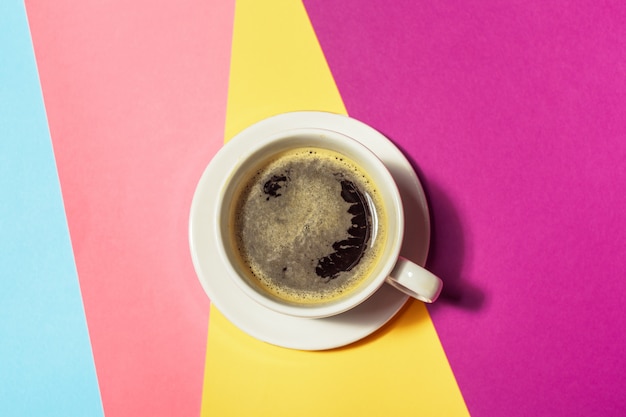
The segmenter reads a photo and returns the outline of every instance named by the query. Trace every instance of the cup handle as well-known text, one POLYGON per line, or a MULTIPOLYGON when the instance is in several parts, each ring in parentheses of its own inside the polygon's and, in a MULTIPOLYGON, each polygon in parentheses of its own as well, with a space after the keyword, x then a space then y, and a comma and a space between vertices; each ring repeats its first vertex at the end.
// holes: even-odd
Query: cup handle
POLYGON ((412 297, 427 303, 433 303, 438 297, 441 292, 443 283, 441 279, 426 269, 400 256, 397 262, 389 277, 387 277, 386 282, 399 290, 412 297))

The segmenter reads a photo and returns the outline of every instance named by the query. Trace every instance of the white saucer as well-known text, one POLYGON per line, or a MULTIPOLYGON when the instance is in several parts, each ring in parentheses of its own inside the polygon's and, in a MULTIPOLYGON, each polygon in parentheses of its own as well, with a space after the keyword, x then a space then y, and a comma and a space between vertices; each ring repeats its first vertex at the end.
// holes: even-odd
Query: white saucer
POLYGON ((256 137, 271 135, 284 130, 299 128, 322 128, 338 132, 358 140, 376 154, 385 164, 398 184, 405 211, 405 240, 400 254, 424 267, 426 261, 430 238, 430 226, 428 208, 424 192, 412 166, 395 145, 379 132, 357 120, 342 115, 320 112, 293 112, 271 117, 251 126, 238 134, 219 151, 206 168, 198 184, 191 207, 189 231, 191 253, 195 269, 201 284, 213 304, 223 313, 226 318, 246 333, 260 340, 283 347, 304 350, 320 350, 336 348, 359 340, 375 332, 391 319, 405 303, 408 297, 389 285, 385 285, 366 301, 354 309, 333 317, 318 319, 306 319, 283 315, 263 307, 245 295, 229 277, 218 256, 216 234, 211 232, 212 219, 215 215, 214 203, 220 190, 217 184, 219 179, 229 167, 236 163, 244 148, 256 137))

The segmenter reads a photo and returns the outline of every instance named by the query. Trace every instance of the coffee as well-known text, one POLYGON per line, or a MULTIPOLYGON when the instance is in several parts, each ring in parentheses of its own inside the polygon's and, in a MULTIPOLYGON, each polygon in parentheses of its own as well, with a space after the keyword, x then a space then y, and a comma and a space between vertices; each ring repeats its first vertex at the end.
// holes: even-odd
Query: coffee
POLYGON ((349 293, 366 278, 377 261, 385 243, 384 208, 380 197, 368 175, 352 161, 341 154, 316 148, 298 148, 281 153, 265 163, 244 181, 236 193, 231 212, 231 236, 233 249, 250 282, 279 299, 297 304, 307 304, 331 301, 349 293))

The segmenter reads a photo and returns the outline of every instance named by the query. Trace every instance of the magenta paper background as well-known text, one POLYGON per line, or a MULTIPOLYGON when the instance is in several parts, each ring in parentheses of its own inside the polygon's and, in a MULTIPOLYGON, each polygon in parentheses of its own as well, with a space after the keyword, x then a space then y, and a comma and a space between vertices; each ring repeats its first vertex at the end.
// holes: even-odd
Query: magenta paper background
MULTIPOLYGON (((366 122, 388 135, 413 161, 427 191, 432 212, 433 242, 428 265, 446 281, 442 299, 429 309, 471 416, 626 416, 626 281, 626 215, 626 3, 618 1, 358 1, 304 0, 308 12, 350 115, 366 122)), ((234 0, 186 2, 27 0, 25 13, 21 0, 5 1, 4 49, 0 51, 1 94, 6 126, 0 126, 0 143, 10 146, 5 172, 18 165, 24 186, 10 175, 6 180, 15 195, 0 204, 23 217, 26 202, 39 221, 71 246, 73 257, 54 256, 33 279, 18 282, 46 299, 38 280, 45 276, 54 292, 56 306, 76 307, 78 276, 91 349, 85 338, 61 340, 74 328, 51 318, 62 317, 59 307, 35 320, 48 304, 11 309, 27 315, 3 318, 10 335, 0 332, 0 348, 12 348, 0 376, 12 390, 0 398, 0 416, 13 415, 5 407, 42 406, 47 415, 57 415, 79 401, 107 415, 196 416, 200 411, 209 303, 195 278, 187 246, 187 212, 197 178, 223 139, 234 0), (17 144, 5 129, 15 123, 38 133, 17 144), (66 219, 43 212, 51 204, 60 209, 60 191, 66 219), (56 373, 49 358, 57 357, 74 363, 56 373), (6 96, 32 101, 32 111, 24 111, 6 96), (58 177, 36 178, 55 162, 58 177), (92 353, 100 396, 93 393, 92 353), (88 388, 78 374, 92 378, 88 388), (148 276, 155 286, 140 285, 148 276), (33 49, 25 32, 29 24, 33 49)), ((13 278, 41 264, 0 261, 0 282, 13 289, 13 278)), ((44 242, 39 234, 17 233, 28 252, 12 241, 5 245, 27 257, 44 242)), ((5 311, 22 300, 5 291, 5 311)), ((69 246, 46 247, 69 255, 69 246)), ((5 224, 21 225, 7 216, 5 224)))
POLYGON ((626 64, 626 2, 377 1, 363 2, 352 0, 338 2, 306 0, 305 5, 350 115, 368 123, 385 133, 412 158, 427 189, 434 226, 430 267, 446 281, 442 300, 429 309, 472 416, 620 416, 626 412, 624 381, 626 370, 625 258, 626 64))

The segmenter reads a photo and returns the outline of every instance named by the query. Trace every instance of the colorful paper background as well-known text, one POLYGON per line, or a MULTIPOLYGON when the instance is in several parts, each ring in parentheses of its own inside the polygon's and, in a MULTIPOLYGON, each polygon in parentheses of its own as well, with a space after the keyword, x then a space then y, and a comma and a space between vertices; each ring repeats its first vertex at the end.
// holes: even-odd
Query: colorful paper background
MULTIPOLYGON (((460 2, 304 0, 304 5, 347 113, 386 133, 411 158, 426 189, 432 213, 433 239, 428 265, 446 281, 441 301, 427 309, 471 416, 622 416, 626 411, 623 376, 626 372, 625 298, 626 196, 626 6, 621 2, 460 2)), ((2 232, 0 250, 0 415, 107 415, 198 416, 201 410, 207 350, 209 303, 197 282, 187 248, 187 215, 196 180, 225 137, 230 58, 235 1, 26 1, 27 19, 22 2, 13 0, 0 5, 0 200, 2 232)), ((238 333, 215 314, 208 332, 226 347, 238 333)), ((296 11, 300 1, 268 2, 296 11)), ((235 384, 247 375, 220 369, 235 384)), ((392 395, 381 386, 381 399, 392 395)), ((374 372, 369 383, 381 384, 374 372)))

